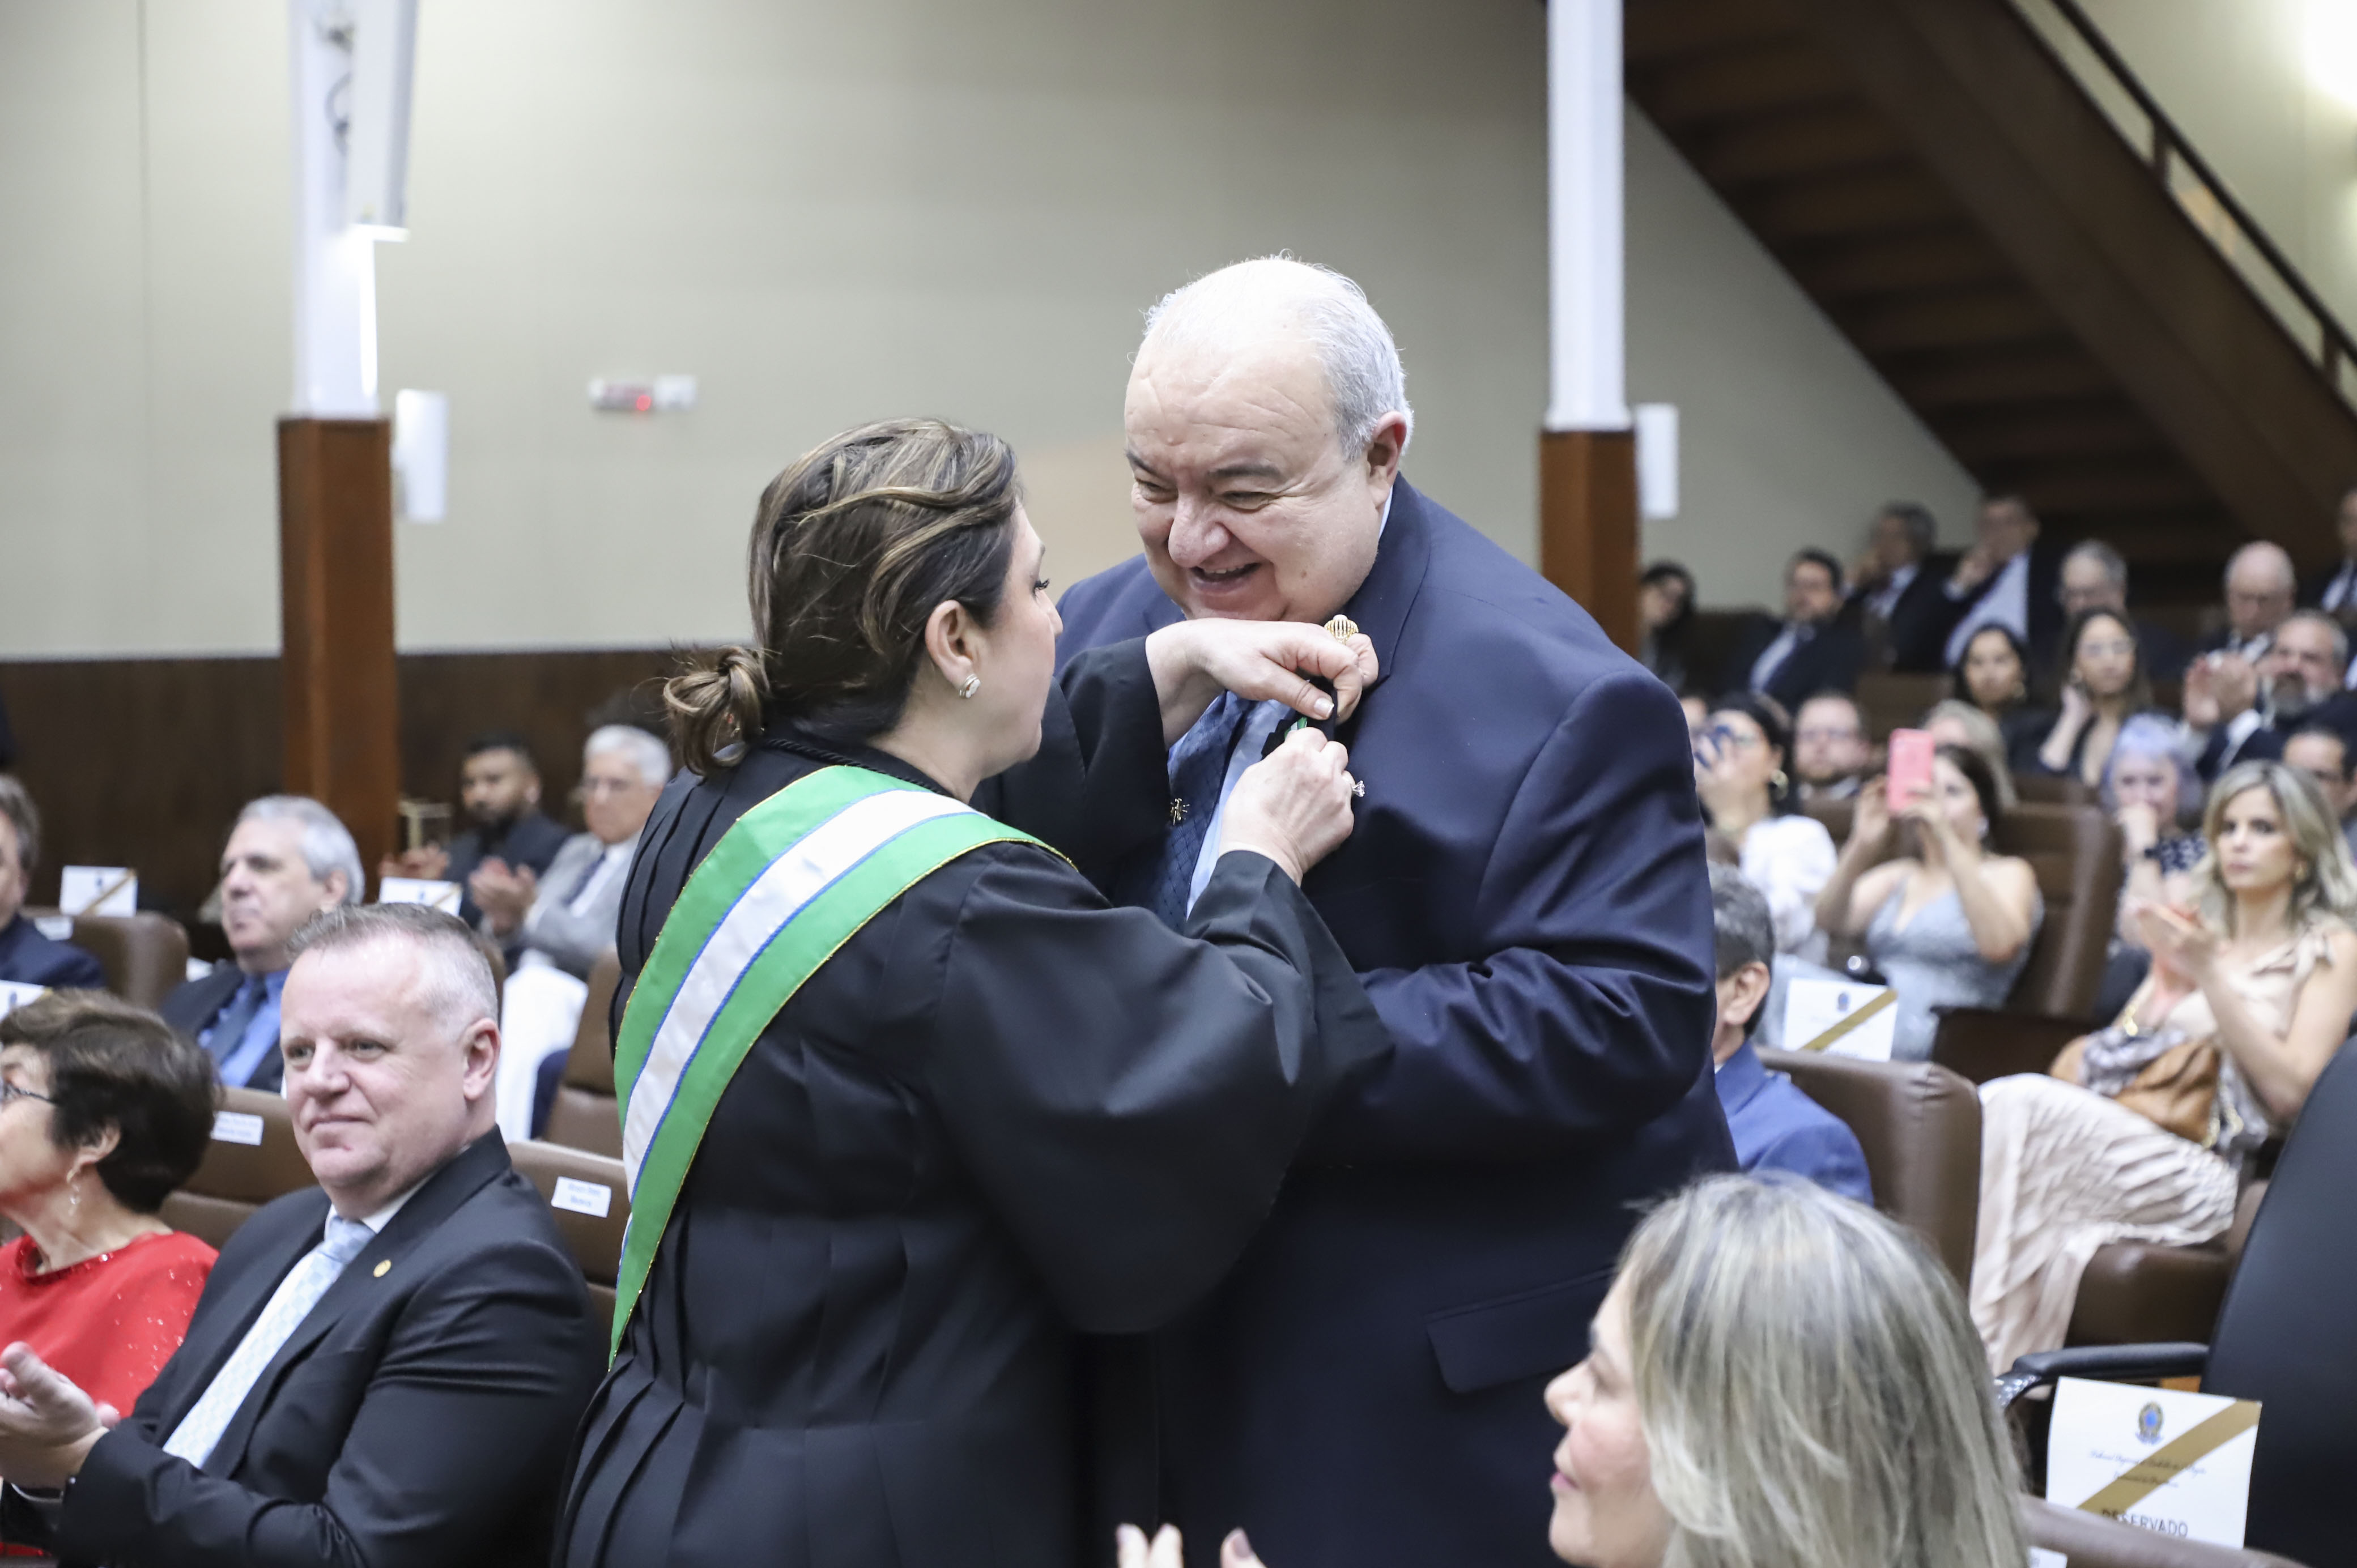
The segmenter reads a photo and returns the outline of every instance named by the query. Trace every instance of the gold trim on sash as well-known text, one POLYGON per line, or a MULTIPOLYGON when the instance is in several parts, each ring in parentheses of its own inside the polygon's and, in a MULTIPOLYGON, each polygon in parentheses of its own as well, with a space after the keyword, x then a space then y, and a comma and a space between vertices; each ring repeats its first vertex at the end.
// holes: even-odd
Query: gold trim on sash
POLYGON ((1822 1052, 1848 1035, 1865 1022, 1895 1004, 1896 990, 1887 989, 1873 1000, 1845 1017, 1839 1022, 1813 1039, 1796 1048, 1803 1051, 1822 1052))

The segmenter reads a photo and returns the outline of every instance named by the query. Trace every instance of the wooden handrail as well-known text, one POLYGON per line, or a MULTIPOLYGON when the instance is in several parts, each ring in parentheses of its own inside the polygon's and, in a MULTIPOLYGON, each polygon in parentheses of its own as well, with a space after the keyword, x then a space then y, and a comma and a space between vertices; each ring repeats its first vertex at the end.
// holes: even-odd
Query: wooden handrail
MULTIPOLYGON (((2185 166, 2285 288, 2312 317, 2319 336, 2311 357, 2336 394, 2348 398, 2340 382, 2341 363, 2357 363, 2357 340, 2233 195, 2076 0, 2036 0, 2060 16, 2147 120, 2151 134, 2147 161, 2165 192, 2176 199, 2169 186, 2169 165, 2172 158, 2185 166)), ((2069 60, 2034 27, 2028 28, 2067 73, 2078 75, 2069 60)), ((2031 0, 2015 0, 2017 10, 2026 9, 2031 0)), ((2226 248, 2204 229, 2205 234, 2222 252, 2226 248)))

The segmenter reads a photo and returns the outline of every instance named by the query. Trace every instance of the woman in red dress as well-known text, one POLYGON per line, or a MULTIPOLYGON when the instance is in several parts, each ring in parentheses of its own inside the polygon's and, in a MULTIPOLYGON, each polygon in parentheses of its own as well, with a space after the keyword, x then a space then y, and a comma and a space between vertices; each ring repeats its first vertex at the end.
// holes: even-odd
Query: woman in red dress
POLYGON ((55 992, 0 1017, 0 1214, 25 1232, 0 1248, 0 1347, 21 1340, 98 1400, 125 1412, 178 1347, 215 1257, 212 1247, 167 1227, 156 1213, 167 1196, 196 1171, 210 1135, 216 1094, 212 1059, 152 1014, 99 992, 55 992))

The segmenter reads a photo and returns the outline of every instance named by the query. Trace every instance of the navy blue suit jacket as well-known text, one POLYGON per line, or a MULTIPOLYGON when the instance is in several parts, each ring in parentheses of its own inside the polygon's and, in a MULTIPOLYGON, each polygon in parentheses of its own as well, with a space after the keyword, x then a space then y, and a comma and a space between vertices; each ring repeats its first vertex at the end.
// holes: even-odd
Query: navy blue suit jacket
POLYGON ((1870 1180, 1861 1144, 1848 1126, 1818 1104, 1784 1075, 1769 1071, 1747 1041, 1717 1069, 1717 1087, 1742 1171, 1770 1169, 1789 1172, 1865 1205, 1872 1206, 1870 1180))
MULTIPOLYGON (((1290 1568, 1550 1564, 1548 1455, 1559 1433, 1540 1398, 1545 1380, 1577 1361, 1639 1203, 1735 1162, 1711 1077, 1713 936, 1702 827, 1677 701, 1563 594, 1402 479, 1372 572, 1345 608, 1378 651, 1382 678, 1339 732, 1367 789, 1351 838, 1308 875, 1304 889, 1354 964, 1394 1042, 1389 1058, 1340 1093, 1291 1175, 1263 1232, 1226 1282, 1153 1347, 1162 1419, 1162 1513, 1186 1529, 1190 1562, 1211 1563, 1224 1532, 1242 1525, 1265 1560, 1290 1568)), ((1079 585, 1065 597, 1062 654, 1139 636, 1179 618, 1140 557, 1079 585)))
POLYGON ((48 938, 20 913, 0 929, 0 980, 54 988, 104 989, 104 973, 96 957, 79 946, 48 938))

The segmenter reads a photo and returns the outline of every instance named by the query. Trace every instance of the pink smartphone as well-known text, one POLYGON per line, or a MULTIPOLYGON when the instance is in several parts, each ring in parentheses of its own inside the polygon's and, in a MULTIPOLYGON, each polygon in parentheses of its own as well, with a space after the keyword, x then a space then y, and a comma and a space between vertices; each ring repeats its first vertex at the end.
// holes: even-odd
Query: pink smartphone
POLYGON ((1888 738, 1887 798, 1893 814, 1904 810, 1915 792, 1931 787, 1936 746, 1932 736, 1925 730, 1902 728, 1894 730, 1888 738))

